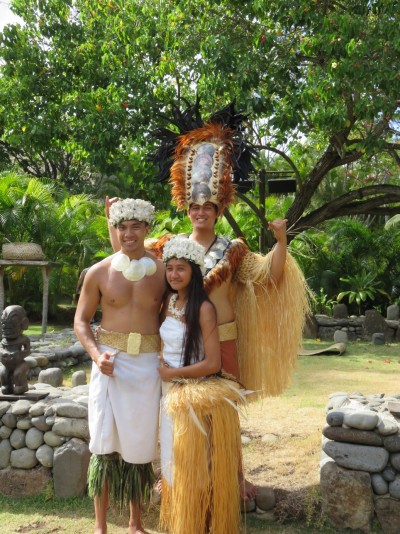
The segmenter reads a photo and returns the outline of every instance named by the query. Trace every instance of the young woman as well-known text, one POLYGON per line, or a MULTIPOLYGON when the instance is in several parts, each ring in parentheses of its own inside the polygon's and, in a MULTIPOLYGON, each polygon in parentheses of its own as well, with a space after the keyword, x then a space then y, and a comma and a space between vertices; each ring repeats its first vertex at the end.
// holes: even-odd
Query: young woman
POLYGON ((238 477, 240 442, 240 430, 236 405, 242 401, 243 396, 237 383, 220 375, 221 362, 216 313, 203 287, 204 247, 188 239, 174 237, 164 247, 163 260, 166 264, 166 278, 170 291, 166 298, 160 331, 163 347, 159 371, 163 382, 163 391, 160 435, 162 476, 163 476, 162 492, 161 525, 174 534, 205 533, 209 530, 219 534, 232 534, 239 532, 240 516, 238 477))

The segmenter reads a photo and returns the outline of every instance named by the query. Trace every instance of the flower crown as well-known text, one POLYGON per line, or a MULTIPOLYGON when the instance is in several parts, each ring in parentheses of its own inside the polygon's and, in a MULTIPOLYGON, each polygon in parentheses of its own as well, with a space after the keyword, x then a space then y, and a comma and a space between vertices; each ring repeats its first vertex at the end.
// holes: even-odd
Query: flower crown
POLYGON ((205 268, 204 260, 205 258, 205 251, 203 246, 187 238, 177 236, 172 238, 164 245, 163 254, 163 262, 166 263, 172 258, 183 259, 190 261, 198 265, 204 274, 205 268))
POLYGON ((154 216, 155 208, 147 201, 139 199, 132 199, 128 198, 128 199, 119 200, 111 205, 110 210, 109 221, 115 228, 119 223, 130 220, 136 220, 150 224, 152 223, 154 216))

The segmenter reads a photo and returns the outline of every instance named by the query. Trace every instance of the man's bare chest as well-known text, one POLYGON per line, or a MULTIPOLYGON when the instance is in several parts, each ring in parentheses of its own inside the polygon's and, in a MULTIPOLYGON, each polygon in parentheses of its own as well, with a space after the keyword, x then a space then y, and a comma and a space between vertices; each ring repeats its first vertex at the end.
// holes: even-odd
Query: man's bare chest
POLYGON ((138 306, 140 307, 146 304, 152 305, 152 303, 161 301, 162 295, 162 288, 156 276, 146 276, 139 281, 133 282, 128 280, 119 272, 114 271, 104 280, 100 287, 102 305, 107 305, 119 308, 128 306, 133 307, 138 306))

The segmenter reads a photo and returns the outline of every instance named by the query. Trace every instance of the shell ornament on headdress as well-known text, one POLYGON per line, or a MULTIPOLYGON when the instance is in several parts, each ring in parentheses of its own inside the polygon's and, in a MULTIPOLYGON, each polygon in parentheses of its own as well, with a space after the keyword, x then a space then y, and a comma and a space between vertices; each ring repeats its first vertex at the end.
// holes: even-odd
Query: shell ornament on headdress
POLYGON ((215 114, 204 125, 199 112, 199 100, 183 112, 177 107, 173 108, 173 119, 169 121, 179 129, 179 133, 163 128, 154 133, 163 143, 154 156, 154 160, 159 164, 158 180, 162 181, 168 178, 172 186, 172 199, 180 211, 188 208, 192 203, 201 204, 208 202, 216 204, 221 212, 234 201, 235 187, 248 182, 248 175, 254 171, 251 161, 255 151, 245 144, 243 137, 245 116, 234 112, 234 102, 215 114))

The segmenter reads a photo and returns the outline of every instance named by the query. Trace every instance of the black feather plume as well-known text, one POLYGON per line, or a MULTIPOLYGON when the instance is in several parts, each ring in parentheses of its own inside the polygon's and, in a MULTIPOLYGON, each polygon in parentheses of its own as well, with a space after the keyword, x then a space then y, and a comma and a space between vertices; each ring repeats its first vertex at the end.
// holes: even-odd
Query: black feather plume
MULTIPOLYGON (((160 144, 157 150, 149 156, 153 162, 157 164, 159 169, 157 176, 158 181, 168 180, 170 173, 170 169, 174 161, 174 155, 179 136, 201 127, 205 124, 200 112, 200 100, 197 95, 194 105, 185 100, 186 108, 182 111, 178 105, 171 105, 171 118, 159 113, 160 117, 176 128, 170 129, 163 127, 152 132, 152 136, 159 140, 160 144)), ((234 131, 233 140, 234 147, 232 164, 233 164, 233 182, 241 186, 240 190, 249 189, 248 183, 249 175, 255 172, 252 161, 256 156, 256 151, 245 138, 246 127, 245 122, 248 118, 244 113, 235 113, 235 100, 210 116, 207 123, 216 123, 234 131)))

